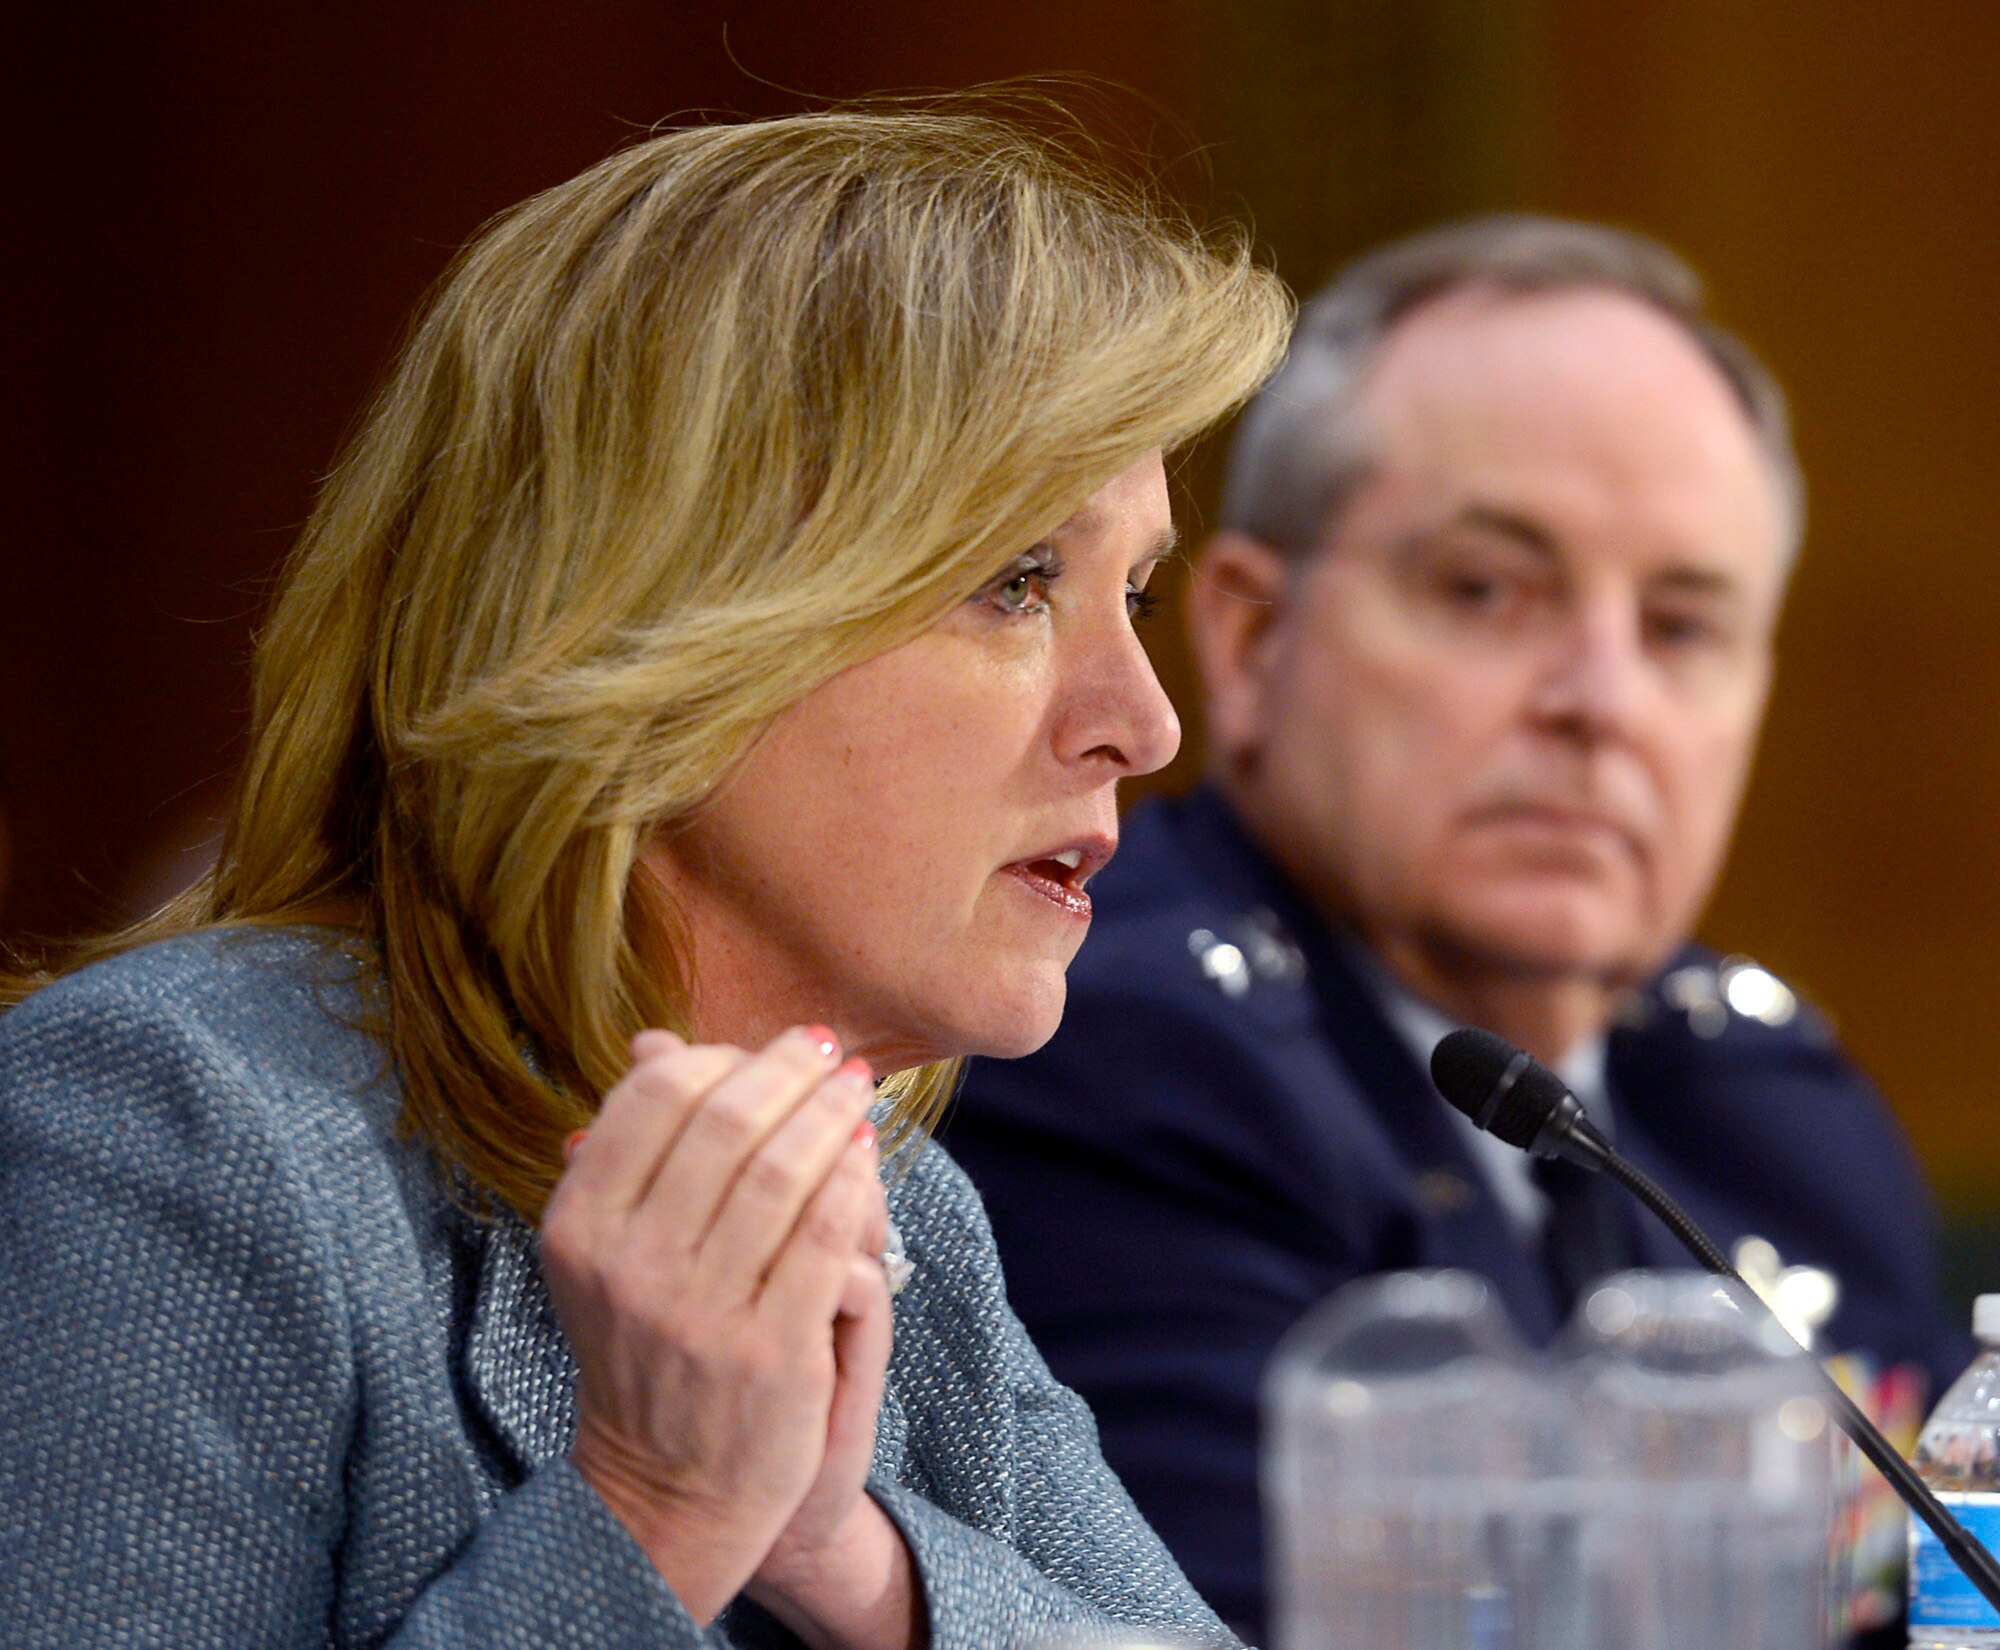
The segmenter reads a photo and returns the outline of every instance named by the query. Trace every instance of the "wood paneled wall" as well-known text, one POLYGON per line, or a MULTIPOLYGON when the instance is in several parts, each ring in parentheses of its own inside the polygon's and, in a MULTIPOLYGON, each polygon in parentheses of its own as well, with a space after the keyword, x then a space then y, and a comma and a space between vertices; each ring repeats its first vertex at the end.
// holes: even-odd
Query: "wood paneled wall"
POLYGON ((1833 1012, 1851 1046, 1882 1079, 1948 1201, 1963 1209, 2000 1207, 2000 1121, 1989 1033, 2000 964, 2000 563, 1992 538, 2000 506, 2000 128, 1993 119, 1992 65, 2000 59, 2000 9, 1973 3, 1883 7, 1684 0, 1655 8, 1566 0, 1549 13, 1555 127, 1543 189, 1555 207, 1643 224, 1683 249, 1708 275, 1718 310, 1767 356, 1790 388, 1810 493, 1809 534, 1782 637, 1780 676, 1736 851, 1705 928, 1714 943, 1751 952, 1792 976, 1833 1012))
MULTIPOLYGON (((249 628, 320 473, 425 286, 480 220, 678 110, 772 113, 813 97, 1075 70, 1131 86, 1158 107, 1157 138, 1212 206, 1249 212, 1283 274, 1307 290, 1367 242, 1452 212, 1521 205, 1609 217, 1662 234, 1708 273, 1722 314, 1765 352, 1792 389, 1813 498, 1810 538, 1785 633, 1782 674, 1738 849, 1705 931, 1782 969, 1826 1005, 1885 1084, 1953 1203, 2000 1206, 2000 1172, 1983 1042, 2000 944, 2000 669, 1988 637, 2000 612, 2000 559, 1990 551, 2000 444, 1999 142, 1988 69, 2000 56, 2000 11, 1974 0, 1860 8, 1794 0, 1607 0, 1023 1, 1005 8, 655 3, 272 7, 225 0, 207 8, 130 8, 114 23, 49 6, 12 26, 5 107, 7 435, 0 457, 0 769, 14 846, 0 932, 62 931, 129 911, 212 809, 241 725, 249 628)), ((1185 705, 1185 660, 1169 628, 1157 655, 1185 705)), ((1197 517, 1214 467, 1197 455, 1185 475, 1197 517)))

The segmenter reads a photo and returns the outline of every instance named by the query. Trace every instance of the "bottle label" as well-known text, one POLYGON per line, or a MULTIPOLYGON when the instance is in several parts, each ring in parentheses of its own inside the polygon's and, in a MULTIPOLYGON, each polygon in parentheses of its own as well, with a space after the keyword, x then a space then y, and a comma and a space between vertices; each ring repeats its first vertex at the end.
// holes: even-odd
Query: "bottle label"
MULTIPOLYGON (((1910 1521, 1910 1627, 2000 1630, 2000 1612, 1987 1602, 1972 1582, 1964 1576, 1929 1527, 1913 1515, 1910 1521)), ((1938 1498, 1976 1540, 1990 1551, 2000 1552, 2000 1493, 1939 1493, 1938 1498)))

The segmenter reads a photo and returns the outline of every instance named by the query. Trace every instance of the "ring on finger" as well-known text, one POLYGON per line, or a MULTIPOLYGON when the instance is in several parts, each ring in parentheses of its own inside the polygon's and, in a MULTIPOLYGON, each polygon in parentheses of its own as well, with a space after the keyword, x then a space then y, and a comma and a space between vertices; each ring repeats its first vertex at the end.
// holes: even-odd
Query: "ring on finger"
POLYGON ((889 1293, 893 1296, 899 1294, 907 1284, 914 1270, 914 1263, 907 1257, 901 1235, 893 1219, 887 1221, 884 1247, 879 1259, 883 1270, 889 1293))

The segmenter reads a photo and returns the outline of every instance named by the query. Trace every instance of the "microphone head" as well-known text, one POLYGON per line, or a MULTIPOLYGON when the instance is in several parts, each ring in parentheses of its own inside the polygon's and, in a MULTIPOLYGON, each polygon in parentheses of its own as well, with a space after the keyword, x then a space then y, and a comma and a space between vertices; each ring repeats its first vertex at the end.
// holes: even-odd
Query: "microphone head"
POLYGON ((1448 1102, 1506 1143, 1529 1150, 1570 1094, 1565 1083, 1553 1072, 1500 1037, 1480 1029, 1468 1028, 1451 1032, 1436 1044, 1429 1063, 1433 1083, 1448 1102))

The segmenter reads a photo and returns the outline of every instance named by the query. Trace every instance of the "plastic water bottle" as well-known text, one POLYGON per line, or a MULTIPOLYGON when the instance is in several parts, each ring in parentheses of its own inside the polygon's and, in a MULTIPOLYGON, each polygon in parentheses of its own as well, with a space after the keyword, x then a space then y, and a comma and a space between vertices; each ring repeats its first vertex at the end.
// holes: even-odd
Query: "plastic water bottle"
MULTIPOLYGON (((1922 1431, 1914 1461, 1917 1472, 1972 1535, 1990 1550, 2000 1549, 2000 1293, 1978 1296, 1973 1312, 1973 1329, 1983 1351, 1943 1395, 1922 1431)), ((2000 1616, 1957 1569, 1927 1525, 1912 1517, 1909 1574, 1909 1645, 1915 1650, 1993 1650, 2000 1645, 2000 1616)))

